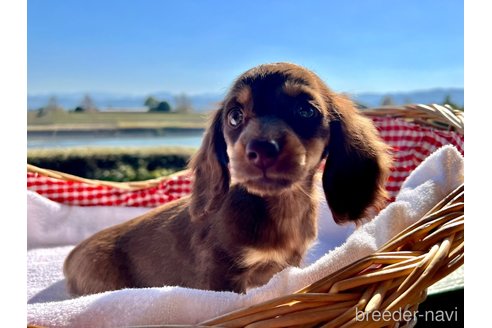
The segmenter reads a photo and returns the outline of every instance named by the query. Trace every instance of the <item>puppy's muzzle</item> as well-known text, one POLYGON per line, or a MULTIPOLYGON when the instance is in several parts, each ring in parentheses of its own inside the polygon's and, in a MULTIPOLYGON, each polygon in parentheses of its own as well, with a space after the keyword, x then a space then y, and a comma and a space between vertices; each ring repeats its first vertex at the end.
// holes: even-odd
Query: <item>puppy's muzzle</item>
POLYGON ((280 148, 278 143, 274 140, 264 140, 254 139, 249 141, 246 147, 246 156, 248 161, 255 166, 262 170, 266 170, 268 168, 272 166, 276 163, 280 153, 280 148))

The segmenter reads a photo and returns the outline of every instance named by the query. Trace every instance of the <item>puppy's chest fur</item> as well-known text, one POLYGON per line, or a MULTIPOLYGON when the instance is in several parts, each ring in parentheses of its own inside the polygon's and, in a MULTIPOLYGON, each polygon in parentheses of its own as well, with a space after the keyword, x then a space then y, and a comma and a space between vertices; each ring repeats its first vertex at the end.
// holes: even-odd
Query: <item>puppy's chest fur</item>
POLYGON ((290 265, 299 266, 304 254, 316 237, 317 231, 316 225, 317 211, 317 196, 314 190, 295 190, 271 197, 265 196, 261 197, 250 194, 240 187, 233 187, 230 194, 225 203, 220 214, 225 220, 215 226, 213 230, 218 230, 222 240, 220 244, 229 246, 223 250, 233 258, 233 266, 239 274, 235 276, 233 284, 239 289, 243 290, 264 284, 277 272, 290 265))

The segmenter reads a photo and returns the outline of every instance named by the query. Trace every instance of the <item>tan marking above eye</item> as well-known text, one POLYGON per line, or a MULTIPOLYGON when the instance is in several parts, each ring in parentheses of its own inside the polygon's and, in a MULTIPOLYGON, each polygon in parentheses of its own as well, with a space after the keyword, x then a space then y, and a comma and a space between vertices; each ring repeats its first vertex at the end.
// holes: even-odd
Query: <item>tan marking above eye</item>
POLYGON ((246 85, 242 87, 241 88, 236 94, 236 99, 240 104, 244 106, 252 100, 252 95, 251 88, 248 86, 246 85))
POLYGON ((290 81, 286 81, 282 88, 284 93, 288 95, 288 96, 295 97, 304 92, 303 87, 302 85, 290 81))
POLYGON ((296 97, 302 94, 307 96, 307 100, 313 107, 317 108, 320 107, 316 104, 321 104, 322 100, 319 93, 316 89, 311 86, 304 84, 292 81, 286 81, 282 87, 283 92, 288 96, 292 97, 296 97))

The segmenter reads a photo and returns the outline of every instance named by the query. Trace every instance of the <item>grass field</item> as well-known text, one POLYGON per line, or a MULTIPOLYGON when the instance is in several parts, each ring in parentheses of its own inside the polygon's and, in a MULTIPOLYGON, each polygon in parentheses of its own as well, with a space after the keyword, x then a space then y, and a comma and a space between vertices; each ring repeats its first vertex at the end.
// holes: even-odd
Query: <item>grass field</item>
POLYGON ((126 112, 100 112, 86 113, 74 112, 57 111, 48 113, 39 117, 37 112, 27 112, 27 119, 28 131, 45 131, 65 129, 72 129, 89 130, 94 128, 105 129, 126 129, 141 128, 145 129, 166 128, 180 128, 184 129, 191 128, 204 128, 207 120, 207 114, 201 113, 180 114, 178 113, 168 113, 126 112))
MULTIPOLYGON (((138 181, 150 179, 166 175, 184 169, 190 157, 197 150, 192 148, 170 147, 140 147, 82 148, 43 149, 29 149, 27 153, 27 162, 36 166, 68 173, 91 179, 95 179, 115 181, 138 181)), ((172 113, 106 112, 83 113, 55 111, 39 117, 37 112, 28 112, 27 119, 27 132, 40 133, 58 133, 64 130, 76 131, 91 134, 98 130, 109 130, 113 131, 137 129, 161 130, 168 129, 205 129, 208 115, 200 113, 184 114, 172 113)))

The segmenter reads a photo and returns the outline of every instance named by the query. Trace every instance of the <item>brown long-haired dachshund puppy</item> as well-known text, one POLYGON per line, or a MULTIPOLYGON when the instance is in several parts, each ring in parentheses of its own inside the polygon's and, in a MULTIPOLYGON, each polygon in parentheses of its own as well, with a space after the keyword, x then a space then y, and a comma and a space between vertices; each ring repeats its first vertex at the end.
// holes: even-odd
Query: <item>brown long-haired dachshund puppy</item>
POLYGON ((130 221, 103 230, 78 245, 65 260, 64 270, 70 293, 80 295, 132 287, 175 285, 201 289, 243 292, 249 288, 264 284, 276 273, 288 266, 299 266, 304 254, 317 235, 317 214, 318 202, 316 186, 320 164, 326 159, 322 180, 324 191, 335 220, 339 223, 359 220, 371 208, 382 208, 386 199, 384 184, 389 172, 390 160, 387 147, 380 139, 371 121, 359 114, 350 101, 330 90, 313 72, 294 64, 277 63, 258 66, 246 72, 236 80, 206 132, 201 147, 190 162, 194 183, 191 196, 166 204, 130 221))

